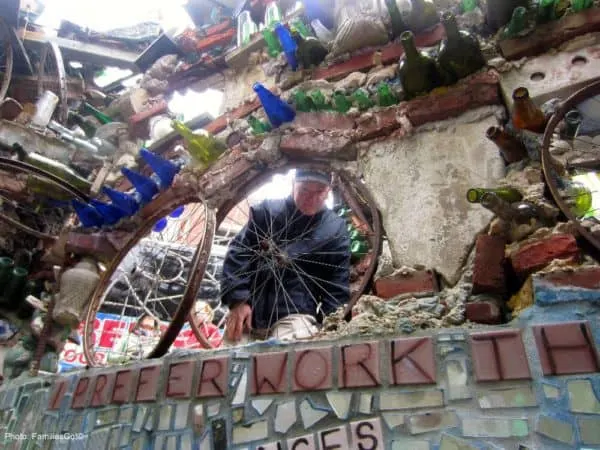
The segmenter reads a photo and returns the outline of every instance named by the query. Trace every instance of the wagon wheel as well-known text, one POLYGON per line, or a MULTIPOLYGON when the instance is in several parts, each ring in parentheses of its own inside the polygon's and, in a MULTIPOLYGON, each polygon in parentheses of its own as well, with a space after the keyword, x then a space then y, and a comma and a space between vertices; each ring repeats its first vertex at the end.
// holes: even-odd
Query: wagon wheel
POLYGON ((9 25, 0 17, 0 102, 5 99, 11 80, 13 65, 13 49, 11 43, 11 35, 9 25))
POLYGON ((600 82, 596 82, 575 93, 561 104, 547 125, 544 135, 541 158, 544 175, 551 194, 564 215, 575 224, 581 235, 600 252, 600 179, 597 175, 600 171, 600 102, 600 82))
POLYGON ((59 100, 55 116, 59 123, 66 124, 68 116, 68 111, 67 82, 65 69, 61 51, 56 42, 47 42, 42 52, 39 65, 38 84, 38 96, 41 96, 47 89, 58 96, 59 100))
POLYGON ((203 256, 208 253, 213 238, 215 218, 212 210, 208 208, 196 194, 189 190, 182 195, 167 191, 149 205, 152 209, 142 211, 143 223, 122 247, 101 276, 100 282, 91 297, 84 324, 83 340, 85 356, 90 366, 118 365, 131 360, 159 357, 166 353, 177 336, 187 317, 193 300, 188 291, 195 292, 201 280, 205 262, 203 256), (96 341, 94 334, 94 320, 107 316, 114 320, 111 331, 104 330, 104 341, 96 341), (132 329, 138 319, 145 315, 159 320, 161 324, 157 332, 132 329))
MULTIPOLYGON (((246 186, 242 186, 234 200, 226 202, 219 207, 217 213, 217 228, 221 233, 221 242, 213 244, 210 255, 207 255, 206 268, 198 299, 207 301, 202 292, 210 296, 214 307, 211 317, 207 317, 204 311, 197 309, 195 305, 204 305, 203 301, 195 303, 190 316, 190 325, 202 347, 207 348, 218 347, 222 341, 221 335, 228 309, 216 301, 224 293, 219 290, 220 266, 228 243, 223 235, 232 239, 248 220, 248 214, 252 193, 272 179, 274 175, 288 172, 292 168, 309 167, 319 170, 333 170, 326 165, 295 163, 263 173, 246 186), (220 330, 217 335, 215 325, 220 330)), ((337 171, 335 175, 332 190, 352 210, 353 222, 366 238, 368 249, 364 256, 352 262, 351 275, 351 298, 345 309, 345 314, 349 315, 354 304, 367 288, 375 270, 381 247, 382 228, 378 211, 375 202, 363 183, 348 173, 337 171)), ((320 293, 323 301, 328 301, 327 292, 330 282, 318 276, 308 276, 299 264, 307 262, 305 258, 298 257, 293 264, 298 264, 294 268, 302 279, 317 286, 316 293, 320 293)), ((270 276, 264 271, 254 276, 257 285, 253 287, 258 291, 262 288, 260 279, 270 276)), ((280 284, 282 298, 286 298, 285 287, 280 284)), ((270 238, 268 230, 263 230, 266 237, 270 238)), ((247 249, 251 252, 255 252, 259 249, 247 249)), ((291 313, 294 306, 290 302, 291 313)), ((273 275, 276 270, 272 269, 273 275)))
POLYGON ((42 240, 51 241, 59 234, 66 219, 73 213, 69 201, 74 198, 86 203, 90 199, 87 195, 55 175, 20 161, 0 157, 0 220, 19 231, 42 240))

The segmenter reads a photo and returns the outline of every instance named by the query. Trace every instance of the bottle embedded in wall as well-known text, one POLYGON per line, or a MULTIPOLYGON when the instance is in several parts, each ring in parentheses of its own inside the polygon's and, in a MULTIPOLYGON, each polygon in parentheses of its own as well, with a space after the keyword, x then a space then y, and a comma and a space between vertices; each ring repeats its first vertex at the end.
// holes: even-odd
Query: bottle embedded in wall
POLYGON ((434 59, 422 52, 418 51, 414 41, 414 35, 410 32, 404 32, 401 36, 401 42, 405 53, 400 62, 399 69, 399 74, 406 98, 410 99, 419 95, 425 94, 442 85, 442 77, 434 59))
POLYGON ((237 47, 242 47, 250 41, 252 35, 258 31, 255 23, 252 21, 251 16, 249 11, 244 11, 238 16, 237 43, 237 47))
POLYGON ((434 3, 430 0, 411 0, 411 9, 406 21, 409 29, 414 32, 419 32, 430 28, 439 23, 440 19, 434 3))
POLYGON ((512 203, 520 201, 523 197, 521 193, 516 189, 510 187, 492 188, 482 188, 472 187, 467 192, 467 200, 471 203, 481 203, 484 196, 488 193, 492 193, 496 195, 507 202, 512 203))
POLYGON ((530 0, 487 0, 486 22, 488 26, 492 31, 496 31, 508 23, 512 16, 514 9, 520 6, 527 7, 530 0))
POLYGON ((537 133, 543 133, 546 125, 546 119, 542 110, 537 106, 535 104, 529 95, 529 91, 523 87, 518 87, 513 93, 513 100, 514 104, 512 114, 512 123, 516 129, 531 131, 537 133))
POLYGON ((496 144, 506 164, 511 164, 522 160, 528 157, 527 151, 524 145, 517 139, 498 127, 494 126, 489 128, 486 133, 486 137, 496 144))
POLYGON ((453 83, 481 69, 486 63, 485 59, 481 51, 477 38, 472 34, 463 30, 459 30, 455 16, 448 12, 443 14, 442 19, 442 23, 446 31, 446 37, 440 44, 438 55, 438 62, 442 71, 447 77, 449 82, 453 83))
POLYGON ((392 37, 395 38, 401 35, 403 32, 408 30, 408 27, 403 18, 400 10, 398 7, 396 0, 385 0, 385 4, 390 15, 392 28, 392 37))

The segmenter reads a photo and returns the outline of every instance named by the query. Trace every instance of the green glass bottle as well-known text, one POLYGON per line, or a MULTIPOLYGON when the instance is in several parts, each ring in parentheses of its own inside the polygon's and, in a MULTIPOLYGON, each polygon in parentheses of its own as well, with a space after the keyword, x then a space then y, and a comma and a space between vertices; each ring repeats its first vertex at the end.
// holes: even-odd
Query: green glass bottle
POLYGON ((592 206, 592 192, 583 183, 575 181, 569 181, 566 186, 561 195, 569 207, 571 211, 576 217, 581 218, 585 216, 592 206))
POLYGON ((308 94, 314 104, 315 110, 320 111, 325 111, 331 109, 329 104, 327 102, 326 98, 322 92, 318 89, 312 91, 308 94))
POLYGON ((520 6, 514 9, 512 16, 510 21, 503 31, 501 36, 504 38, 511 38, 515 37, 520 33, 525 30, 528 26, 528 13, 525 7, 520 6))
POLYGON ((278 56, 282 52, 282 48, 279 41, 276 36, 274 32, 270 28, 266 28, 262 30, 263 36, 267 44, 267 50, 270 57, 274 58, 278 56))
POLYGON ((294 102, 296 110, 302 112, 310 112, 316 110, 314 103, 311 98, 303 91, 299 90, 294 93, 294 102))
POLYGON ((592 7, 593 5, 593 0, 571 0, 571 7, 575 13, 592 7))
POLYGON ((439 23, 439 17, 434 3, 430 0, 411 0, 412 7, 407 22, 409 29, 414 32, 418 32, 430 28, 439 23))
POLYGON ((359 87, 352 95, 352 99, 358 106, 359 110, 363 111, 371 108, 374 106, 374 102, 370 99, 368 93, 363 89, 359 87))
POLYGON ((296 56, 298 62, 306 69, 308 69, 314 66, 319 66, 325 59, 328 53, 327 49, 323 45, 316 37, 312 36, 304 37, 298 31, 293 31, 292 36, 297 45, 296 56))
POLYGON ((251 115, 247 119, 250 126, 254 135, 259 135, 267 133, 271 130, 271 126, 268 124, 262 121, 251 115))
POLYGON ((14 267, 14 261, 9 257, 0 257, 0 291, 3 293, 10 279, 12 271, 14 267))
POLYGON ((6 287, 3 292, 3 303, 6 308, 10 310, 17 310, 23 300, 24 290, 27 280, 28 273, 27 269, 20 267, 14 267, 12 271, 10 279, 6 287))
POLYGON ((424 53, 418 51, 415 45, 413 33, 406 32, 401 35, 401 42, 405 52, 404 57, 400 60, 399 72, 401 81, 405 94, 408 99, 413 98, 419 95, 425 94, 442 85, 442 78, 434 59, 424 53))
POLYGON ((461 4, 463 13, 465 13, 473 11, 478 5, 478 4, 477 0, 462 0, 461 4))
POLYGON ((91 115, 95 117, 101 124, 106 124, 114 122, 112 118, 95 108, 87 102, 83 102, 81 107, 81 111, 91 115))
POLYGON ((304 22, 300 18, 294 19, 291 24, 291 27, 296 30, 297 30, 299 34, 305 38, 312 36, 312 34, 304 22))
POLYGON ((91 138, 95 136, 96 130, 96 126, 90 121, 84 117, 70 110, 68 113, 68 120, 73 123, 80 126, 83 130, 86 135, 86 137, 91 138))
POLYGON ((208 136, 192 132, 184 123, 174 120, 172 122, 172 126, 176 132, 182 136, 186 142, 188 151, 195 161, 197 163, 204 167, 208 166, 218 158, 227 148, 227 146, 212 136, 208 136))
POLYGON ((396 0, 385 0, 385 3, 391 18, 392 26, 392 34, 393 38, 400 36, 403 32, 408 30, 408 28, 397 5, 396 0))
POLYGON ((566 114, 564 118, 565 128, 562 136, 566 139, 572 140, 577 134, 583 119, 581 113, 577 109, 573 109, 566 114))
POLYGON ((347 113, 351 109, 352 105, 351 101, 341 92, 336 92, 333 96, 333 105, 336 112, 343 113, 347 113))
POLYGON ((446 31, 446 38, 440 44, 438 55, 438 62, 442 72, 448 76, 448 79, 452 84, 461 79, 481 69, 486 63, 485 59, 481 51, 477 38, 469 32, 463 30, 459 30, 455 16, 448 12, 443 14, 442 19, 442 23, 446 31))
POLYGON ((505 187, 507 188, 497 188, 493 189, 483 188, 470 188, 467 192, 467 200, 471 203, 481 203, 484 195, 488 193, 493 193, 502 199, 510 203, 521 201, 523 197, 521 193, 517 190, 513 188, 505 187))
POLYGON ((363 240, 351 242, 351 259, 354 263, 359 260, 367 254, 369 249, 368 244, 364 239, 363 240))
POLYGON ((383 82, 377 88, 378 105, 382 107, 388 107, 397 104, 399 100, 398 100, 397 96, 393 93, 390 87, 387 83, 383 82))

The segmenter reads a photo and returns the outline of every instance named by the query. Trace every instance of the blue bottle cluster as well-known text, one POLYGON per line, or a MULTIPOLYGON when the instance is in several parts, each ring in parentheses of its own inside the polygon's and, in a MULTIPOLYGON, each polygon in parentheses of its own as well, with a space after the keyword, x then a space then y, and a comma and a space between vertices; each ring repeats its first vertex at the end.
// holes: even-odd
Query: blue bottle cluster
POLYGON ((176 175, 181 170, 179 166, 145 149, 140 149, 140 157, 150 166, 154 173, 153 177, 148 177, 124 167, 121 171, 134 187, 134 192, 130 194, 118 191, 108 187, 101 188, 103 192, 110 200, 110 204, 94 199, 87 204, 72 199, 72 205, 81 223, 84 228, 99 228, 113 226, 125 218, 135 215, 142 205, 149 203, 159 192, 171 186, 176 175))

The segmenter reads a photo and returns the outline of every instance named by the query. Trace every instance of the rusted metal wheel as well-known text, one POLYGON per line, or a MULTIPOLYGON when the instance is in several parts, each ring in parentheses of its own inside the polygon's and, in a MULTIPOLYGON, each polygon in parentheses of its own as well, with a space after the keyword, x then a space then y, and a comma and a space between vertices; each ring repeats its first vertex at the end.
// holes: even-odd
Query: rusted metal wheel
POLYGON ((544 134, 541 156, 543 170, 547 185, 556 203, 564 215, 573 222, 581 235, 600 252, 600 180, 597 175, 600 171, 600 82, 595 82, 577 92, 561 103, 547 125, 544 134), (570 123, 576 123, 572 119, 582 119, 577 127, 567 126, 567 116, 570 123))
POLYGON ((101 276, 100 281, 91 298, 85 318, 83 335, 84 351, 88 364, 92 366, 116 365, 133 360, 160 357, 166 353, 184 325, 200 284, 214 235, 215 216, 193 189, 180 193, 166 192, 149 204, 151 211, 146 214, 142 211, 143 223, 122 247, 101 276), (147 314, 160 322, 159 328, 146 333, 141 327, 136 327, 136 321, 147 314), (103 323, 103 340, 96 340, 95 331, 99 322, 103 323))
POLYGON ((77 199, 83 202, 89 201, 89 197, 78 189, 53 174, 23 162, 6 158, 0 158, 0 220, 12 227, 31 236, 47 241, 52 241, 60 230, 55 228, 61 226, 65 218, 69 216, 72 212, 69 202, 72 199, 77 199))
MULTIPOLYGON (((362 258, 352 263, 351 288, 351 298, 346 307, 346 315, 349 316, 354 305, 367 288, 375 271, 378 258, 381 249, 382 229, 380 218, 375 202, 364 183, 348 172, 337 170, 326 164, 294 162, 279 168, 266 170, 238 189, 236 197, 217 206, 217 231, 216 238, 221 240, 213 244, 210 255, 206 255, 205 267, 207 267, 197 299, 207 301, 202 292, 213 301, 223 294, 219 288, 220 265, 224 257, 228 243, 236 234, 247 222, 250 203, 249 196, 270 181, 277 175, 285 174, 295 168, 310 168, 334 173, 333 193, 352 210, 353 220, 368 242, 368 253, 362 258)), ((222 340, 220 335, 225 322, 226 308, 220 305, 216 306, 217 316, 212 318, 212 325, 207 326, 205 316, 198 320, 205 313, 200 308, 196 309, 196 305, 203 305, 205 302, 197 302, 191 312, 189 320, 193 331, 202 348, 213 348, 219 346, 222 340), (219 334, 215 334, 215 325, 221 329, 219 334)), ((320 286, 325 297, 328 280, 319 279, 315 282, 320 286)), ((282 285, 282 292, 286 291, 282 285)), ((261 278, 258 274, 255 278, 261 278)))
POLYGON ((11 35, 9 25, 0 17, 0 103, 5 98, 11 81, 13 66, 13 49, 11 43, 11 35))
POLYGON ((41 54, 38 77, 38 96, 41 96, 47 89, 58 96, 59 102, 56 110, 54 116, 59 123, 66 124, 68 116, 68 104, 67 81, 64 63, 61 51, 58 45, 54 42, 47 42, 41 54))

